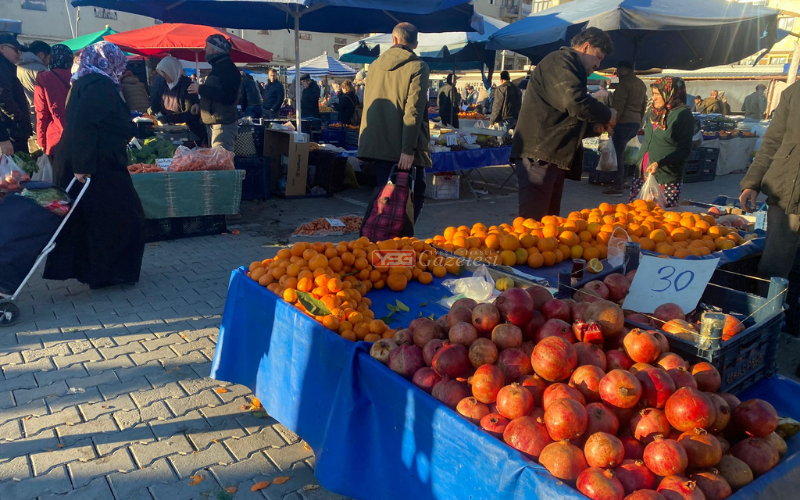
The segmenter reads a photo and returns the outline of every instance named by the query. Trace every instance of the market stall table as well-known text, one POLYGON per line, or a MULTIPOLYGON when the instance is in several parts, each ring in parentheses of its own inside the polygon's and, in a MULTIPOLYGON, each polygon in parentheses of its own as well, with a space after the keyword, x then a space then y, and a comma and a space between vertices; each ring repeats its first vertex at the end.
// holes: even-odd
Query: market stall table
POLYGON ((741 172, 745 172, 749 167, 752 154, 755 150, 758 137, 734 137, 729 139, 718 139, 704 140, 702 146, 703 147, 719 149, 720 151, 716 172, 717 176, 741 172))

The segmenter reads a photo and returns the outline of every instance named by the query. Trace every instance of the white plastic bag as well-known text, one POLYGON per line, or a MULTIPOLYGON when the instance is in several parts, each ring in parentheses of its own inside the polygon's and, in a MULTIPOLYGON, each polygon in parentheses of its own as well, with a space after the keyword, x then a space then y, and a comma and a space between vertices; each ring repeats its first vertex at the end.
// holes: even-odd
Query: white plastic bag
POLYGON ((23 190, 19 183, 30 181, 30 177, 16 162, 13 156, 3 155, 0 158, 0 192, 14 192, 23 190))
POLYGON ((458 299, 463 297, 475 299, 478 302, 484 302, 492 298, 495 287, 495 283, 486 266, 481 265, 473 274, 473 276, 464 278, 446 280, 441 283, 456 295, 442 299, 439 303, 448 308, 458 299))
POLYGON ((607 140, 600 152, 600 157, 597 170, 607 172, 616 172, 618 169, 616 152, 612 140, 607 140))
POLYGON ((37 173, 32 176, 32 181, 41 181, 49 183, 54 183, 52 166, 49 160, 48 156, 43 154, 37 160, 37 165, 39 169, 37 173))
POLYGON ((646 174, 647 178, 642 187, 637 199, 641 199, 645 201, 653 201, 662 208, 666 207, 667 202, 665 196, 661 187, 656 180, 654 174, 646 174))
POLYGON ((613 267, 621 266, 624 262, 625 252, 625 243, 630 241, 629 235, 624 229, 617 227, 613 231, 608 244, 608 248, 607 259, 610 265, 613 267))

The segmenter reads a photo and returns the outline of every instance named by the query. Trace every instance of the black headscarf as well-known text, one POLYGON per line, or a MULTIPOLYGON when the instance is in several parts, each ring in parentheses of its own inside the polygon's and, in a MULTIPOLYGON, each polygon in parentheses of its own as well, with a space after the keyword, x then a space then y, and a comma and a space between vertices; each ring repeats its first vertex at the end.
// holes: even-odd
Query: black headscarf
POLYGON ((73 62, 73 53, 71 49, 65 45, 61 44, 56 44, 51 47, 51 54, 50 69, 56 69, 60 68, 67 69, 71 69, 73 62))

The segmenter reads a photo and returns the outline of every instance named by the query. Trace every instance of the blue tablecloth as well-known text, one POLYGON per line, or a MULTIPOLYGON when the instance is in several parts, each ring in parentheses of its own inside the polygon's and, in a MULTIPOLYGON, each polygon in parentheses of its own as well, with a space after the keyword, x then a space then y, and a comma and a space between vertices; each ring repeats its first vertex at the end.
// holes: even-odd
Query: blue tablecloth
MULTIPOLYGON (((329 331, 245 276, 243 268, 233 273, 211 374, 215 379, 242 384, 253 390, 269 414, 303 438, 316 453, 316 476, 324 488, 357 499, 499 498, 522 499, 535 495, 540 498, 577 500, 585 498, 575 490, 554 480, 543 468, 476 427, 370 357, 368 353, 369 344, 350 342, 329 331)), ((789 441, 789 455, 774 469, 734 495, 732 499, 789 498, 793 488, 800 488, 800 437, 789 441)), ((776 376, 749 389, 742 397, 759 397, 769 400, 780 414, 800 420, 799 384, 776 376)), ((435 285, 411 289, 402 294, 384 290, 370 293, 376 312, 398 298, 414 310, 405 321, 417 316, 419 310, 439 314, 432 302, 442 291, 440 279, 435 285), (418 306, 423 301, 429 301, 427 306, 418 306)))
MULTIPOLYGON (((431 154, 433 166, 425 170, 427 172, 445 172, 474 169, 490 166, 505 165, 509 164, 509 158, 511 150, 510 146, 493 148, 484 148, 473 150, 456 151, 435 153, 431 154)), ((357 150, 337 153, 338 157, 357 157, 357 150)))

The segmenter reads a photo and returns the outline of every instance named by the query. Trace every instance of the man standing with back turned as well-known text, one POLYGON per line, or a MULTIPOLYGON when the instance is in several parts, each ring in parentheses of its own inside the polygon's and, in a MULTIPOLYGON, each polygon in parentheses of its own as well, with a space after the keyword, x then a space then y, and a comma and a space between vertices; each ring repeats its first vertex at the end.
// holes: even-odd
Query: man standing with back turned
POLYGON ((765 96, 766 87, 763 83, 756 86, 756 91, 745 98, 742 111, 745 113, 745 121, 759 121, 764 119, 767 108, 767 100, 765 96))
POLYGON ((430 67, 413 52, 418 43, 418 29, 409 23, 399 23, 392 32, 393 46, 370 65, 369 82, 364 94, 364 111, 359 139, 358 158, 374 161, 377 175, 377 185, 381 187, 386 184, 393 166, 397 165, 399 170, 410 170, 412 166, 416 167, 414 209, 414 218, 418 218, 424 202, 425 184, 425 168, 432 166, 430 151, 430 135, 427 112, 430 67))
POLYGON ((583 166, 582 139, 611 129, 617 122, 617 111, 600 103, 587 93, 587 76, 597 69, 605 56, 613 52, 613 43, 606 33, 596 28, 589 28, 574 37, 570 47, 564 47, 546 56, 534 70, 526 90, 510 156, 515 162, 519 185, 519 216, 538 220, 547 215, 559 215, 565 177, 579 181, 583 166))
POLYGON ((618 63, 617 72, 619 83, 615 90, 612 107, 617 111, 617 124, 614 129, 612 140, 617 159, 618 172, 614 187, 603 192, 603 194, 613 196, 622 196, 625 177, 624 153, 627 143, 637 135, 641 127, 647 104, 647 88, 644 82, 635 76, 632 63, 625 61, 618 63))
POLYGON ((511 81, 508 71, 503 70, 500 75, 501 85, 495 90, 494 97, 494 101, 491 114, 490 125, 497 124, 499 129, 508 134, 510 130, 515 128, 519 116, 522 103, 522 93, 511 81))

